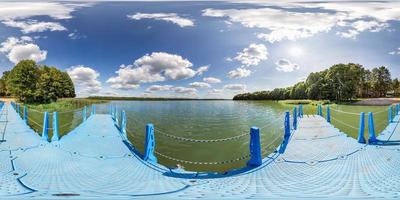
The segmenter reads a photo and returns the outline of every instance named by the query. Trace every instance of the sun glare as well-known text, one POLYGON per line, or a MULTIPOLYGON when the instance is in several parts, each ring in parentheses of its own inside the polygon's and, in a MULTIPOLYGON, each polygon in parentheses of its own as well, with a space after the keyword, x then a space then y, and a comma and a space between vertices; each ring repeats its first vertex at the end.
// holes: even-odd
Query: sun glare
POLYGON ((303 49, 301 47, 297 46, 292 46, 291 48, 290 46, 289 53, 290 55, 296 57, 301 56, 303 53, 303 49))

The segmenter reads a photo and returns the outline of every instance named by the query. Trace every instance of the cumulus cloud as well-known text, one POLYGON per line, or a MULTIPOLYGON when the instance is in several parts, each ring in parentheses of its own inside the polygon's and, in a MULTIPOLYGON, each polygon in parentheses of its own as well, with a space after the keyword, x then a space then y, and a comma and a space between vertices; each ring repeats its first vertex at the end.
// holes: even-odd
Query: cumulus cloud
POLYGON ((203 81, 207 83, 212 84, 221 83, 221 80, 217 78, 211 77, 206 77, 202 79, 204 80, 203 81))
POLYGON ((286 59, 282 59, 278 60, 275 64, 277 65, 276 69, 279 71, 287 72, 291 72, 295 70, 298 70, 299 68, 299 66, 297 64, 293 63, 286 59))
POLYGON ((117 76, 112 77, 107 80, 107 83, 111 84, 111 88, 124 89, 129 89, 136 88, 142 83, 148 83, 159 82, 169 80, 178 80, 187 79, 193 77, 198 74, 204 71, 204 67, 197 70, 192 70, 193 64, 189 60, 185 59, 179 55, 164 53, 166 52, 154 52, 154 53, 146 55, 138 59, 131 65, 121 65, 119 69, 116 72, 117 76))
POLYGON ((172 85, 153 85, 149 87, 145 90, 148 92, 166 91, 170 91, 173 87, 172 85))
POLYGON ((78 66, 73 66, 67 69, 67 72, 71 78, 76 88, 76 90, 78 94, 78 96, 86 96, 95 94, 101 91, 102 88, 101 83, 98 79, 100 75, 98 72, 93 69, 92 68, 81 65, 76 65, 78 66))
POLYGON ((262 60, 266 60, 267 58, 268 52, 266 46, 262 44, 257 44, 253 43, 248 46, 249 47, 244 48, 241 52, 238 52, 236 57, 234 57, 234 59, 239 61, 240 62, 245 66, 255 66, 259 64, 262 60))
POLYGON ((388 53, 391 55, 400 55, 400 47, 395 50, 388 53))
POLYGON ((213 89, 208 91, 208 95, 214 95, 221 94, 223 91, 223 89, 213 89))
POLYGON ((340 2, 317 2, 286 2, 273 8, 231 9, 207 9, 203 10, 203 15, 212 17, 227 18, 230 22, 239 23, 246 27, 252 28, 265 29, 266 31, 258 34, 258 38, 268 41, 272 43, 284 40, 294 40, 311 37, 316 34, 330 31, 335 27, 343 27, 349 29, 336 33, 342 37, 354 38, 359 34, 364 31, 378 32, 388 27, 388 21, 395 20, 400 20, 400 2, 396 1, 382 2, 375 1, 359 2, 354 1, 340 2), (298 9, 297 11, 278 8, 279 6, 287 8, 312 8, 317 10, 309 12, 298 9))
POLYGON ((22 32, 26 34, 29 33, 35 32, 54 31, 66 31, 67 29, 59 23, 53 22, 40 22, 36 20, 21 21, 7 20, 8 21, 3 21, 2 23, 10 27, 20 28, 22 32))
POLYGON ((166 91, 170 91, 178 94, 187 95, 197 95, 197 89, 193 88, 182 87, 180 86, 176 87, 171 85, 153 85, 149 87, 144 91, 148 94, 154 93, 155 92, 166 91))
POLYGON ((189 95, 195 95, 197 94, 197 90, 194 88, 179 87, 175 87, 171 89, 175 92, 175 93, 189 95))
POLYGON ((40 62, 46 59, 47 55, 47 51, 43 50, 41 50, 39 46, 33 43, 33 42, 32 38, 25 36, 18 38, 14 37, 10 37, 5 41, 0 44, 0 52, 6 54, 7 58, 12 62, 15 64, 22 60, 28 59, 33 60, 37 62, 40 62))
POLYGON ((210 84, 203 82, 195 82, 188 84, 191 86, 189 87, 196 88, 209 88, 211 87, 210 84))
POLYGON ((149 19, 160 20, 170 22, 175 24, 181 27, 189 27, 194 26, 194 24, 193 20, 179 16, 177 13, 140 13, 140 12, 133 15, 127 15, 127 17, 133 20, 149 19))
POLYGON ((247 77, 251 75, 251 71, 247 69, 243 68, 238 68, 234 70, 228 72, 228 77, 231 78, 237 78, 235 79, 247 77))
POLYGON ((60 24, 55 22, 40 22, 36 20, 23 20, 31 17, 40 16, 48 16, 54 19, 60 20, 61 19, 68 19, 72 18, 71 13, 75 11, 80 8, 92 5, 88 3, 71 3, 49 2, 0 2, 0 21, 4 24, 11 27, 20 28, 23 33, 27 33, 49 31, 64 31, 67 29, 60 24))
POLYGON ((224 86, 223 89, 227 90, 238 91, 245 91, 247 87, 246 85, 242 84, 228 84, 224 86))
POLYGON ((198 75, 202 75, 204 72, 208 71, 209 67, 209 65, 204 65, 206 66, 202 66, 197 69, 197 73, 198 75))

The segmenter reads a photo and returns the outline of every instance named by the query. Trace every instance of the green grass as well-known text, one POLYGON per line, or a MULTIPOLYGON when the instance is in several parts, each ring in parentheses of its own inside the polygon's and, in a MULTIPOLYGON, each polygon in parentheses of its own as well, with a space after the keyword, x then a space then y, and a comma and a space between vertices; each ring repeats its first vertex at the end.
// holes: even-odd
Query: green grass
POLYGON ((46 111, 48 112, 52 112, 56 111, 59 112, 73 110, 87 106, 92 104, 96 104, 105 103, 109 101, 103 100, 92 99, 80 98, 66 98, 64 99, 60 99, 55 102, 50 103, 46 104, 41 104, 37 103, 31 104, 27 104, 28 108, 37 110, 42 112, 46 111))
POLYGON ((321 104, 323 105, 332 103, 328 100, 313 100, 305 99, 301 99, 299 100, 283 100, 279 101, 280 103, 293 105, 293 104, 297 105, 301 104, 306 105, 316 105, 321 104))

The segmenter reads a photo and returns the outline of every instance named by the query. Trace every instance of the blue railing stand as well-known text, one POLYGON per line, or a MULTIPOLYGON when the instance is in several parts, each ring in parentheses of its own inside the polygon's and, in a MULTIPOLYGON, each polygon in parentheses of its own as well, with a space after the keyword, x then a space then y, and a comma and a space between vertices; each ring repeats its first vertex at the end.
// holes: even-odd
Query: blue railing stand
POLYGON ((94 104, 92 104, 92 110, 91 115, 97 114, 96 113, 96 105, 94 104))
POLYGON ((17 110, 18 116, 22 116, 20 114, 20 104, 17 104, 17 110))
POLYGON ((247 163, 247 166, 259 166, 262 164, 261 151, 260 135, 260 131, 259 128, 255 127, 252 127, 250 130, 250 159, 247 163))
POLYGON ((399 113, 399 111, 400 105, 398 104, 396 104, 395 107, 395 115, 396 117, 399 113))
POLYGON ((111 103, 109 106, 109 115, 113 116, 112 115, 113 109, 113 105, 111 103))
POLYGON ((122 111, 121 114, 121 131, 124 137, 124 139, 127 139, 127 135, 126 126, 127 122, 126 115, 125 111, 122 111))
POLYGON ((114 121, 118 120, 117 119, 117 108, 118 107, 114 106, 113 117, 114 121))
POLYGON ((369 112, 368 115, 369 120, 368 123, 369 136, 368 143, 374 144, 377 140, 375 134, 375 129, 374 124, 373 113, 371 112, 369 112))
POLYGON ((53 125, 52 127, 53 131, 53 135, 51 139, 52 143, 54 141, 59 141, 58 124, 58 114, 57 112, 53 112, 53 119, 52 123, 53 125))
POLYGON ((392 123, 393 121, 393 117, 392 113, 393 113, 392 105, 390 105, 388 111, 388 124, 392 123))
POLYGON ((297 130, 297 109, 295 106, 293 109, 293 129, 296 130, 297 130))
POLYGON ((290 136, 290 112, 286 112, 285 114, 284 127, 284 136, 285 138, 289 138, 290 136))
POLYGON ((87 108, 88 107, 84 106, 82 114, 83 121, 86 121, 87 117, 87 108))
POLYGON ((156 164, 157 160, 157 159, 154 154, 155 145, 154 128, 153 124, 147 124, 146 126, 146 130, 145 147, 144 160, 146 161, 155 162, 156 164))
POLYGON ((28 118, 27 114, 28 116, 27 108, 24 104, 23 112, 24 110, 24 116, 23 114, 24 118, 23 118, 26 124, 28 124, 28 120, 27 116, 28 118))
POLYGON ((299 115, 302 119, 303 115, 303 105, 299 105, 299 115))
POLYGON ((326 109, 326 118, 328 123, 331 123, 331 117, 330 110, 330 106, 327 106, 326 109))
POLYGON ((119 124, 119 120, 120 122, 118 111, 119 110, 115 109, 115 122, 118 126, 119 124))
POLYGON ((46 112, 44 113, 43 124, 43 128, 42 133, 41 140, 46 141, 48 141, 48 130, 49 116, 48 112, 46 112))
POLYGON ((363 112, 361 112, 360 115, 359 129, 358 138, 358 143, 365 144, 366 144, 366 141, 364 136, 365 122, 365 113, 363 112))

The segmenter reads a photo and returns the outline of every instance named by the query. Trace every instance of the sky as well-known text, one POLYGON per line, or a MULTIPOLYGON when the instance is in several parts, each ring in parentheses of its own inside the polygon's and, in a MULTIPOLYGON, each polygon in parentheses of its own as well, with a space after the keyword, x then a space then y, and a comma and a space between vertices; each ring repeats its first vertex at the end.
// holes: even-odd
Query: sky
POLYGON ((203 98, 232 98, 235 94, 290 86, 305 79, 309 73, 326 69, 335 64, 342 63, 358 63, 369 69, 380 66, 389 67, 393 78, 400 77, 400 1, 284 1, 254 1, 230 2, 220 1, 170 2, 166 1, 156 2, 55 1, 49 2, 0 2, 0 72, 11 70, 20 60, 31 59, 42 65, 54 66, 69 73, 75 85, 77 96, 83 97, 97 95, 114 96, 167 97, 203 98))

